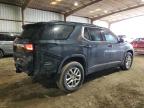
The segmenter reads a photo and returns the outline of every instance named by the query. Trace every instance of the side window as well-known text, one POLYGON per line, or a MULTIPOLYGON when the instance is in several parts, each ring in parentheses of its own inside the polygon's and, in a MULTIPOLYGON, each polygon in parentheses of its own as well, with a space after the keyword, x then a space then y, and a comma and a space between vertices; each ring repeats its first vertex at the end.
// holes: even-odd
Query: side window
POLYGON ((74 26, 70 25, 55 24, 51 25, 47 25, 45 29, 43 34, 42 39, 47 40, 66 40, 64 39, 68 38, 69 35, 73 32, 74 28, 74 26))
POLYGON ((103 40, 101 34, 101 30, 96 28, 85 28, 85 32, 84 35, 86 39, 93 41, 102 41, 103 40))
POLYGON ((88 28, 85 28, 84 31, 84 37, 89 40, 91 40, 91 38, 88 31, 88 28))
POLYGON ((7 35, 4 36, 4 41, 11 41, 11 37, 7 35))
POLYGON ((0 34, 0 41, 4 41, 4 36, 0 34))
POLYGON ((13 36, 4 35, 0 35, 0 41, 14 41, 15 37, 13 36))
POLYGON ((118 41, 116 37, 112 32, 108 31, 104 33, 106 41, 112 43, 117 43, 118 41))
POLYGON ((13 36, 8 36, 7 39, 7 41, 14 41, 15 37, 13 36))
POLYGON ((92 41, 102 41, 101 30, 96 28, 89 28, 89 31, 91 38, 92 41))

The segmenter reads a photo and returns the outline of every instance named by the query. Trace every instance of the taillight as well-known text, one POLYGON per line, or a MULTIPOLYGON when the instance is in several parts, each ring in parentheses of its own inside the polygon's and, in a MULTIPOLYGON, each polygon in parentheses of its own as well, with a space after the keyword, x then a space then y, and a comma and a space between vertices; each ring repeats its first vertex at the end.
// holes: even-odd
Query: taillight
POLYGON ((33 44, 29 44, 31 43, 27 44, 24 44, 24 48, 29 51, 33 51, 33 44))

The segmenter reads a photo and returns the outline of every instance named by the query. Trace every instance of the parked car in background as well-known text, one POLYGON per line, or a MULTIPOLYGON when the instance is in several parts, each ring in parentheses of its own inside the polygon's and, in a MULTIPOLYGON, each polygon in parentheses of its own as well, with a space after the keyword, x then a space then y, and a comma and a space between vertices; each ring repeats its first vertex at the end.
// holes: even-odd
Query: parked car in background
POLYGON ((126 35, 118 35, 118 39, 119 38, 124 40, 124 42, 127 42, 126 35))
POLYGON ((4 55, 8 55, 13 54, 13 42, 15 38, 14 36, 11 36, 7 34, 0 34, 0 57, 1 59, 4 55))
POLYGON ((144 54, 144 38, 136 38, 135 40, 131 42, 131 43, 133 47, 135 52, 139 54, 144 54))
POLYGON ((125 35, 118 35, 119 38, 121 38, 126 42, 130 43, 134 40, 131 36, 131 38, 125 35))
POLYGON ((126 70, 130 69, 133 61, 133 48, 131 44, 124 42, 121 38, 121 40, 108 29, 89 24, 56 21, 54 22, 50 22, 31 24, 23 26, 24 30, 20 37, 16 38, 14 42, 14 57, 16 69, 17 73, 25 72, 29 75, 36 78, 43 76, 46 76, 50 78, 54 78, 59 88, 67 92, 71 92, 77 90, 82 84, 86 75, 90 74, 94 72, 114 67, 121 67, 121 69, 126 70))

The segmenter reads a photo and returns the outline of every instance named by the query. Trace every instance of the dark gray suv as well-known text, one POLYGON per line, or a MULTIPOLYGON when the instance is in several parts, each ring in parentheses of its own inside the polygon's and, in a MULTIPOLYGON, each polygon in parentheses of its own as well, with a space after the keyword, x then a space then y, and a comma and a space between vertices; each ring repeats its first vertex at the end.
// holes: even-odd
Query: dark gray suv
POLYGON ((69 22, 56 21, 54 22, 41 23, 31 24, 23 26, 23 32, 20 37, 17 38, 14 42, 14 57, 16 69, 17 73, 25 72, 29 75, 37 78, 41 76, 54 77, 59 88, 65 91, 70 92, 77 90, 82 84, 86 75, 90 74, 94 72, 114 67, 121 67, 121 69, 126 70, 130 69, 133 61, 133 47, 129 44, 125 42, 121 39, 119 39, 108 29, 89 24, 69 22))

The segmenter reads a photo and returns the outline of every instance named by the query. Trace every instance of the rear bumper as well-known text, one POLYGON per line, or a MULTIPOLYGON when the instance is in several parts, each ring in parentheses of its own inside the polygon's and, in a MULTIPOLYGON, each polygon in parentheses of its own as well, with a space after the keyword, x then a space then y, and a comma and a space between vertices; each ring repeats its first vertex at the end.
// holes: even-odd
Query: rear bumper
POLYGON ((36 68, 33 69, 31 66, 26 66, 26 67, 21 63, 19 61, 15 61, 16 73, 20 73, 24 72, 25 73, 29 75, 27 76, 45 76, 50 77, 56 74, 57 72, 57 65, 53 64, 52 65, 48 65, 47 63, 39 67, 38 65, 36 68))
POLYGON ((62 60, 56 57, 51 56, 53 57, 50 56, 52 55, 47 55, 47 52, 44 56, 44 54, 41 54, 37 52, 34 56, 25 56, 27 57, 19 56, 18 54, 16 55, 15 53, 14 57, 15 61, 16 73, 20 73, 23 72, 29 75, 30 76, 45 76, 50 77, 54 75, 56 75, 57 72, 61 61, 62 60))
POLYGON ((15 65, 16 69, 16 73, 21 73, 23 70, 21 66, 22 65, 16 64, 15 65))
POLYGON ((28 74, 28 75, 32 75, 33 73, 33 62, 31 57, 26 57, 29 59, 19 57, 15 57, 15 56, 14 54, 14 59, 15 63, 16 73, 20 73, 24 72, 28 74))
POLYGON ((16 71, 16 73, 20 73, 24 72, 25 73, 29 76, 32 76, 33 75, 33 71, 25 69, 23 66, 17 63, 15 63, 16 71))

